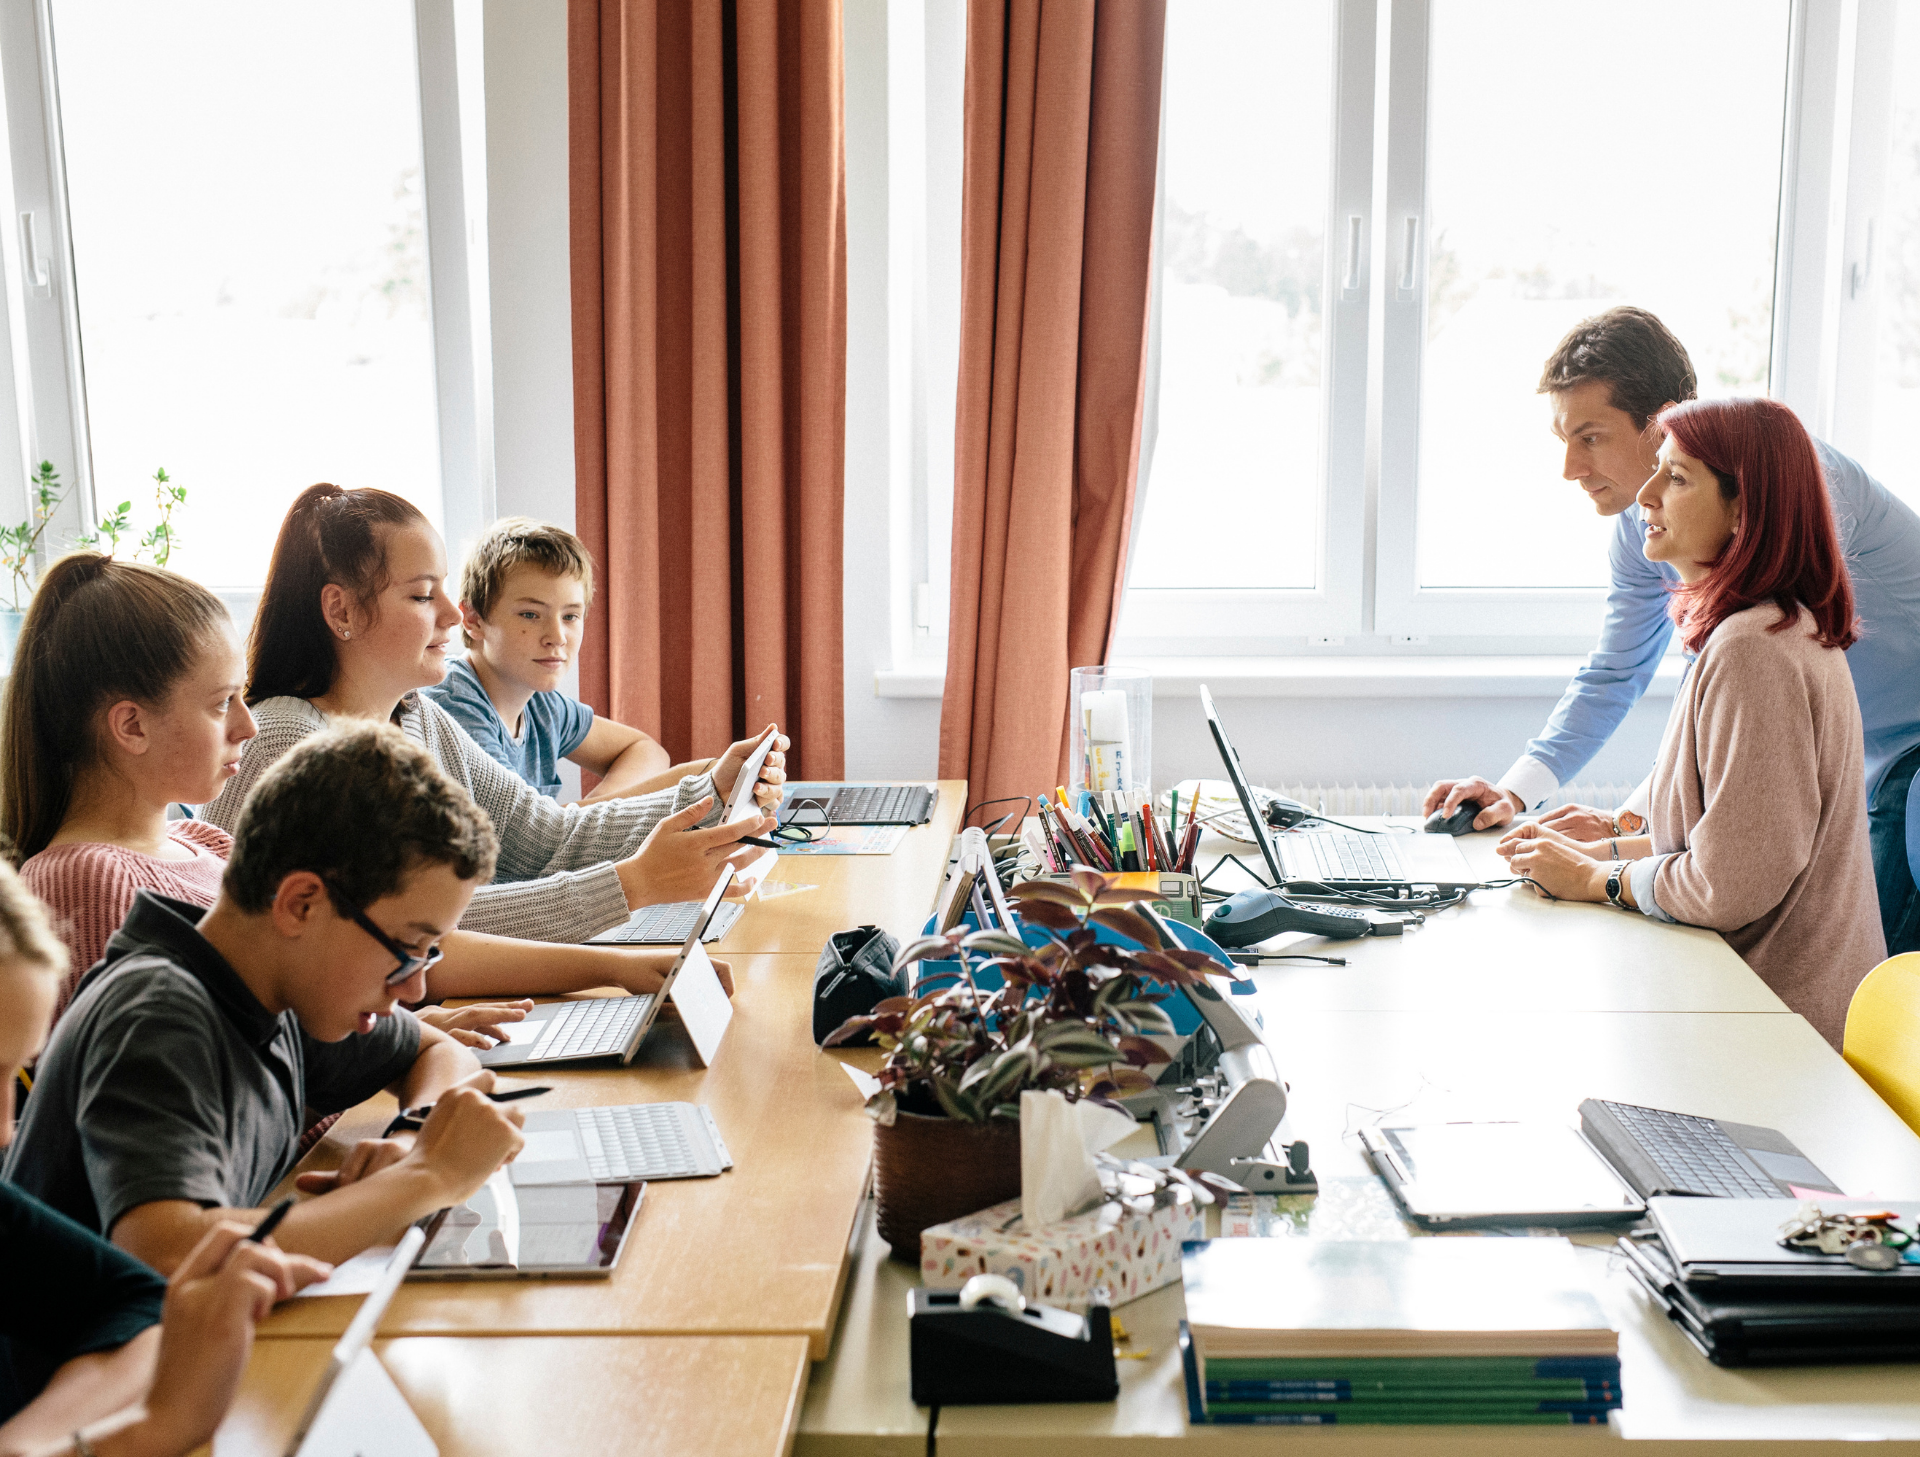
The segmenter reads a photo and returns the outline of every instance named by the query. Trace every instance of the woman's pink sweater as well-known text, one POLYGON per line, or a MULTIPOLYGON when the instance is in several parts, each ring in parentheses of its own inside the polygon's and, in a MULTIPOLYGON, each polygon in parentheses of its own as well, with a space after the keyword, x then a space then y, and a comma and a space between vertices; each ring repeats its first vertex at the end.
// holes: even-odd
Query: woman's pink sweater
POLYGON ((19 869, 26 887, 50 907, 56 929, 70 950, 72 961, 56 1002, 55 1019, 64 1011, 80 979, 103 955, 106 942, 123 920, 138 890, 144 889, 189 903, 209 906, 214 902, 233 842, 227 833, 200 820, 181 820, 171 825, 168 837, 194 855, 190 860, 160 859, 108 843, 59 843, 27 859, 19 869))

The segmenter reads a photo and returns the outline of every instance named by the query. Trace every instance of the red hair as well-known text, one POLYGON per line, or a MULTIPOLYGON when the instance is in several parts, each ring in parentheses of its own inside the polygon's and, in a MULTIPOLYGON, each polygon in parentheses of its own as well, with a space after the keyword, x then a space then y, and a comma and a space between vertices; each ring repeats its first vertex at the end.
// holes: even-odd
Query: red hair
POLYGON ((1702 581, 1676 590, 1671 610, 1687 651, 1697 653, 1715 628, 1729 616, 1771 600, 1783 616, 1769 631, 1783 631, 1797 620, 1801 605, 1814 617, 1814 637, 1823 647, 1848 649, 1859 637, 1850 579, 1840 551, 1822 470, 1811 438, 1791 408, 1770 399, 1691 400, 1664 411, 1658 419, 1677 449, 1706 465, 1718 479, 1724 498, 1740 502, 1739 526, 1702 581))

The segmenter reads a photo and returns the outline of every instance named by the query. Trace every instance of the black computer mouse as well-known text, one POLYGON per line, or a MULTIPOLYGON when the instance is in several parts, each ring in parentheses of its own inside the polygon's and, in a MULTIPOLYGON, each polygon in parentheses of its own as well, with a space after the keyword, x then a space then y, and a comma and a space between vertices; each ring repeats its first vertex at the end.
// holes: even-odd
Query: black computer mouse
POLYGON ((1476 802, 1469 800, 1461 803, 1450 818, 1438 810, 1429 816, 1424 825, 1424 832, 1430 834, 1443 834, 1456 836, 1471 832, 1474 820, 1484 807, 1476 802))
POLYGON ((1346 907, 1299 904, 1272 890, 1256 889, 1236 893, 1217 905, 1205 922, 1205 933, 1222 947, 1235 948, 1253 945, 1287 931, 1306 932, 1334 939, 1348 939, 1370 934, 1373 922, 1362 910, 1346 907))

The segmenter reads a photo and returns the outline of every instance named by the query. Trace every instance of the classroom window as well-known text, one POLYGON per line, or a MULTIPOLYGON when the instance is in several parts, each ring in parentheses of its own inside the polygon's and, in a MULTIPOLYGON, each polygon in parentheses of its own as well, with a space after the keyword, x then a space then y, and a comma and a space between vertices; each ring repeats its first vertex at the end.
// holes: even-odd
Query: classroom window
POLYGON ((131 502, 135 537, 151 521, 156 467, 188 491, 172 566, 218 587, 248 587, 263 581, 274 534, 291 497, 316 480, 389 489, 413 500, 438 524, 442 506, 424 213, 420 102, 412 7, 379 0, 155 6, 142 0, 51 0, 51 20, 70 221, 73 277, 96 512, 131 502))
POLYGON ((1549 404, 1535 393, 1542 363, 1572 324, 1620 303, 1655 312, 1690 350, 1702 395, 1764 395, 1768 387, 1789 21, 1789 0, 1616 0, 1604 9, 1541 6, 1534 0, 1433 0, 1429 46, 1424 355, 1419 403, 1416 575, 1420 588, 1556 588, 1605 586, 1609 522, 1597 519, 1583 493, 1562 479, 1563 450, 1548 430, 1549 404))
MULTIPOLYGON (((1871 308, 1873 394, 1870 433, 1862 458, 1876 475, 1911 504, 1920 508, 1920 480, 1910 439, 1913 422, 1920 419, 1920 4, 1894 6, 1889 117, 1882 154, 1866 156, 1867 164, 1885 167, 1878 208, 1871 210, 1856 274, 1850 264, 1846 289, 1871 308)), ((1865 138, 1863 150, 1877 139, 1865 138)))
POLYGON ((1157 277, 1159 320, 1156 436, 1131 582, 1135 588, 1315 588, 1323 565, 1314 549, 1274 550, 1282 540, 1303 548, 1320 541, 1325 481, 1322 459, 1325 265, 1332 120, 1334 12, 1326 3, 1214 2, 1170 6, 1166 36, 1164 172, 1157 277))

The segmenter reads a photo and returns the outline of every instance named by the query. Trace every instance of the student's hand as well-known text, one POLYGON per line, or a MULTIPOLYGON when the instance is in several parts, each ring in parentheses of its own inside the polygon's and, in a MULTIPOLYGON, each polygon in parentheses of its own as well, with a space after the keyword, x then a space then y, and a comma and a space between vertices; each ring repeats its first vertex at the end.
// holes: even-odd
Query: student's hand
POLYGON ((1517 842, 1506 857, 1514 873, 1530 881, 1534 889, 1554 899, 1595 902, 1605 901, 1606 868, 1570 844, 1551 838, 1535 836, 1517 842))
POLYGON ((1614 813, 1589 806, 1570 804, 1558 808, 1542 816, 1540 822, 1544 826, 1558 831, 1575 840, 1598 841, 1613 837, 1639 834, 1644 828, 1644 821, 1632 813, 1621 814, 1619 832, 1613 829, 1614 813))
POLYGON ((422 1008, 416 1014, 421 1021, 442 1031, 455 1040, 467 1046, 483 1050, 506 1040, 503 1026, 524 1020, 535 1004, 529 999, 481 1002, 455 1009, 435 1006, 422 1008))
POLYGON ((1466 801, 1472 800, 1483 807, 1471 825, 1474 831, 1488 830, 1509 823, 1524 806, 1510 791, 1503 791, 1481 777, 1436 782, 1425 797, 1421 814, 1429 816, 1438 811, 1450 816, 1466 801))
POLYGON ((361 1140, 352 1145, 342 1163, 334 1170, 305 1172, 296 1176, 296 1188, 307 1194, 323 1194, 359 1181, 398 1163, 407 1156, 413 1145, 412 1135, 361 1140))
POLYGON ((771 817, 702 829, 696 827, 713 806, 709 797, 661 820, 635 854, 615 865, 630 909, 653 904, 703 900, 726 865, 741 869, 762 855, 763 847, 738 844, 743 836, 765 837, 775 826, 771 817))
MULTIPOLYGON (((710 771, 717 792, 723 799, 731 793, 735 782, 748 757, 768 732, 777 732, 777 725, 771 723, 760 735, 733 744, 712 765, 710 771)), ((791 745, 786 735, 777 735, 774 746, 761 769, 755 791, 756 801, 765 809, 775 809, 783 796, 785 752, 791 745)))
POLYGON ((486 1071, 438 1095, 408 1158, 428 1170, 438 1183, 442 1204, 460 1203, 469 1197, 501 1166, 516 1157, 524 1145, 524 1116, 517 1104, 497 1104, 486 1099, 494 1080, 486 1071))
POLYGON ((246 1240, 247 1226, 224 1221, 208 1231, 182 1263, 169 1284, 163 1309, 161 1344, 140 1435, 152 1450, 186 1452, 210 1440, 228 1409, 250 1352, 256 1325, 278 1301, 331 1273, 330 1265, 246 1240))
POLYGON ((1496 852, 1510 860, 1514 854, 1530 844, 1545 841, 1558 844, 1596 861, 1611 859, 1607 842, 1586 843, 1536 822, 1529 822, 1513 827, 1496 845, 1496 852))
MULTIPOLYGON (((631 994, 657 994, 664 983, 665 976, 678 955, 676 951, 608 948, 608 953, 615 963, 610 969, 608 984, 620 986, 631 994)), ((730 997, 733 992, 733 985, 728 962, 715 958, 709 958, 718 978, 730 997)))

